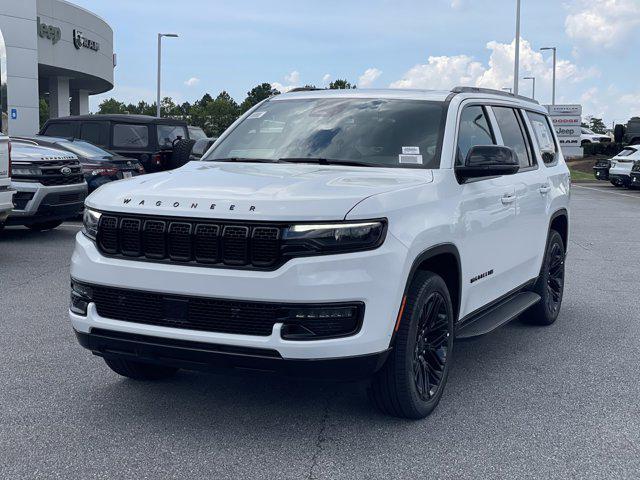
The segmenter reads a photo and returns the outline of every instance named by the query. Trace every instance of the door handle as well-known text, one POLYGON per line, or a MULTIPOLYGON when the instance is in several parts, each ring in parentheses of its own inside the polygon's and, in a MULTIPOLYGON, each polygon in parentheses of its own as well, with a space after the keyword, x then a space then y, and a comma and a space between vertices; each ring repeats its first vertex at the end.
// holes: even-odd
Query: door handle
POLYGON ((551 189, 552 188, 550 184, 543 184, 539 189, 540 193, 543 194, 547 194, 551 189))
POLYGON ((516 195, 512 193, 507 193, 502 196, 501 201, 503 205, 508 205, 514 202, 516 198, 516 195))

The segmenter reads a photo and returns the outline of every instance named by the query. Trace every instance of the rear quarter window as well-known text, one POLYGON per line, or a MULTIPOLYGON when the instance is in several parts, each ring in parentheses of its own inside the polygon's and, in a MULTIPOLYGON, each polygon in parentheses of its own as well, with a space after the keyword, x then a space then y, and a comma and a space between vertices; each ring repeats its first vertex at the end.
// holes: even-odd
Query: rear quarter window
POLYGON ((537 142, 543 162, 547 165, 551 165, 557 161, 558 153, 558 147, 556 143, 551 129, 551 125, 548 118, 544 114, 528 111, 526 113, 531 123, 534 135, 537 141, 537 142))
POLYGON ((149 130, 147 125, 123 124, 115 124, 113 127, 113 147, 132 148, 146 148, 149 144, 149 130))

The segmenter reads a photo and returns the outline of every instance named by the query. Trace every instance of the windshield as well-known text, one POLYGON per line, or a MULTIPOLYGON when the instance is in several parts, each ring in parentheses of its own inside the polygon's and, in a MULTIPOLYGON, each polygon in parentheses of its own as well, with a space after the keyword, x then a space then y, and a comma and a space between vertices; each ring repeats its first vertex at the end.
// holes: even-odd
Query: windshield
POLYGON ((179 137, 183 139, 187 139, 186 131, 186 127, 178 125, 157 125, 158 139, 158 143, 160 147, 168 147, 172 146, 172 142, 179 137))
POLYGON ((61 141, 56 143, 66 149, 74 153, 79 156, 88 158, 95 157, 111 157, 112 154, 90 143, 78 140, 72 141, 61 141))
POLYGON ((582 131, 583 134, 594 135, 596 135, 593 131, 589 129, 583 128, 582 131))
POLYGON ((321 160, 330 163, 349 163, 361 166, 439 168, 438 153, 445 110, 443 102, 396 99, 327 98, 316 99, 272 100, 265 103, 247 117, 222 140, 203 160, 209 161, 230 160, 294 161, 302 163, 321 160))
POLYGON ((203 129, 199 127, 195 127, 189 126, 191 127, 188 127, 190 139, 195 140, 197 140, 207 138, 207 136, 203 129))

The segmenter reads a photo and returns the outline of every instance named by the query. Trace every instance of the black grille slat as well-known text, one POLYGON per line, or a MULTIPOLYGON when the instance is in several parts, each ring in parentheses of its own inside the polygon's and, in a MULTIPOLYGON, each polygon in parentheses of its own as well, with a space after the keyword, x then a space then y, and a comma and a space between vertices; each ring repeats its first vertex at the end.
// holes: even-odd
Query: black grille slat
POLYGON ((192 224, 185 222, 172 222, 169 226, 168 240, 169 250, 169 256, 171 260, 189 262, 192 257, 192 240, 191 236, 192 228, 192 224))
POLYGON ((282 264, 281 242, 283 225, 202 220, 135 215, 123 215, 106 213, 102 216, 98 233, 98 246, 102 253, 109 255, 120 255, 130 258, 138 258, 153 261, 214 266, 258 269, 275 267, 282 264))
POLYGON ((223 263, 230 265, 245 265, 248 261, 249 239, 248 240, 249 227, 243 226, 225 226, 223 230, 222 239, 222 247, 223 263))
POLYGON ((120 242, 120 249, 124 256, 137 256, 141 255, 142 238, 141 237, 141 220, 130 218, 124 218, 120 220, 119 236, 120 242))

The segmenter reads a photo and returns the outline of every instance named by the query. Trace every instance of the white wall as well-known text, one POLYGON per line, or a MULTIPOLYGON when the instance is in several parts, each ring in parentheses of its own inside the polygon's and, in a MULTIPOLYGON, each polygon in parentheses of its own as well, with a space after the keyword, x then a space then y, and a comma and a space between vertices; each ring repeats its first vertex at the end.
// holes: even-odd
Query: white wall
POLYGON ((14 135, 30 135, 38 132, 39 122, 38 67, 38 59, 36 25, 36 0, 1 0, 0 5, 0 28, 3 33, 7 49, 7 84, 9 123, 9 134, 14 135), (18 115, 16 120, 11 118, 11 109, 16 109, 18 115))

